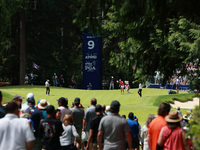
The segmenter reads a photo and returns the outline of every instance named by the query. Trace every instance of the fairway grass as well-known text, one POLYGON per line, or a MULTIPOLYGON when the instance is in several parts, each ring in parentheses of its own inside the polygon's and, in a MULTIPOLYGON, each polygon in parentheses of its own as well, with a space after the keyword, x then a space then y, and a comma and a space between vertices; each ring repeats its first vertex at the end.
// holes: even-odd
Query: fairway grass
MULTIPOLYGON (((75 89, 56 87, 50 87, 50 96, 46 96, 45 91, 46 93, 46 88, 43 86, 8 86, 6 87, 1 87, 0 89, 3 93, 3 103, 10 101, 14 95, 19 94, 24 97, 23 104, 26 100, 26 95, 31 92, 35 95, 36 102, 41 99, 45 99, 57 108, 58 106, 57 101, 55 101, 61 97, 65 97, 68 98, 69 102, 68 106, 70 107, 75 98, 78 97, 81 99, 81 102, 85 108, 85 109, 90 106, 90 98, 96 98, 98 104, 102 104, 109 105, 113 100, 117 100, 121 103, 120 111, 120 115, 125 115, 128 117, 129 112, 133 112, 137 117, 139 119, 139 123, 143 126, 149 114, 157 114, 158 105, 163 101, 174 101, 172 100, 175 96, 176 98, 181 97, 183 100, 186 96, 186 100, 191 99, 194 94, 189 94, 184 91, 180 91, 180 94, 173 95, 169 95, 167 89, 157 89, 143 88, 142 97, 139 97, 138 92, 137 94, 138 89, 130 89, 131 94, 126 94, 121 95, 119 89, 113 90, 87 90, 75 89)), ((188 109, 181 109, 184 114, 188 109)))

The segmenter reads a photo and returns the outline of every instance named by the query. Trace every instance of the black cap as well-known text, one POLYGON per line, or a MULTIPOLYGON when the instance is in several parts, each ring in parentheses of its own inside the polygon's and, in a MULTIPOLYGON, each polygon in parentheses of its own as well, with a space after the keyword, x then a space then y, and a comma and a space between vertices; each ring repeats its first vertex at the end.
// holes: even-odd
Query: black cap
POLYGON ((35 99, 33 98, 28 98, 27 101, 28 103, 35 104, 35 99))
POLYGON ((67 101, 68 103, 68 99, 63 97, 61 97, 56 101, 62 102, 63 103, 67 101))
POLYGON ((68 99, 63 97, 61 97, 56 101, 63 103, 61 105, 66 107, 68 104, 68 99))
POLYGON ((97 112, 101 112, 102 110, 102 106, 100 105, 96 105, 95 108, 96 113, 97 112))
POLYGON ((55 112, 55 107, 52 105, 48 105, 46 109, 47 114, 51 114, 55 112))
POLYGON ((113 100, 115 101, 112 101, 111 106, 110 104, 111 110, 111 112, 119 112, 120 104, 117 100, 113 100))
POLYGON ((80 103, 80 98, 76 97, 74 100, 74 102, 81 104, 80 103))

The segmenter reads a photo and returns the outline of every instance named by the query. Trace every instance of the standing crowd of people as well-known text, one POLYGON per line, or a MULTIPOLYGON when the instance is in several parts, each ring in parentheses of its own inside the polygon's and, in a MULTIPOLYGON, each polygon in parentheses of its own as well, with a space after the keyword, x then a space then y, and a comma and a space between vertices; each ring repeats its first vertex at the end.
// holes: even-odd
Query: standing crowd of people
POLYGON ((182 127, 182 117, 180 113, 180 108, 176 111, 170 111, 170 105, 166 103, 161 103, 158 109, 157 117, 150 113, 145 124, 142 129, 137 118, 132 111, 128 115, 128 119, 119 115, 121 103, 114 99, 109 106, 102 105, 98 104, 97 99, 93 98, 89 101, 91 106, 84 110, 84 107, 81 103, 81 99, 77 97, 74 100, 70 109, 68 106, 68 99, 64 97, 61 97, 57 100, 58 104, 57 108, 44 99, 40 99, 36 104, 34 93, 28 93, 26 97, 26 102, 22 104, 24 98, 20 95, 15 95, 12 101, 8 102, 5 106, 2 106, 3 95, 0 90, 0 149, 17 150, 42 150, 70 150, 83 149, 90 150, 123 150, 132 149, 137 150, 141 149, 146 150, 154 150, 158 149, 169 150, 189 150, 190 147, 186 138, 185 137, 185 131, 182 127))

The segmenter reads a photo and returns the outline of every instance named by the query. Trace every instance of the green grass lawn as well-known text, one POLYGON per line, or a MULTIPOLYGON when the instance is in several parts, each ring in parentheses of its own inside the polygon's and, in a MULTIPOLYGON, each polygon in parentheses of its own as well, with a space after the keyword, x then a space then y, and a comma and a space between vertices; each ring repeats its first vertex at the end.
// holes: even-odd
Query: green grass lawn
MULTIPOLYGON (((3 103, 10 101, 14 95, 19 94, 24 97, 23 104, 26 100, 26 95, 31 92, 35 95, 36 102, 41 99, 45 99, 57 108, 58 106, 56 100, 61 97, 66 97, 69 101, 69 106, 70 108, 73 101, 77 96, 81 99, 81 103, 85 106, 85 110, 90 104, 90 98, 96 98, 98 104, 102 104, 109 105, 114 100, 118 100, 121 104, 120 115, 124 115, 128 116, 129 112, 133 112, 137 117, 141 126, 144 124, 149 114, 157 114, 157 110, 160 103, 164 101, 169 103, 169 101, 173 103, 173 99, 177 99, 183 101, 191 100, 194 94, 189 94, 184 91, 180 91, 180 93, 173 95, 169 95, 167 89, 156 89, 144 88, 142 92, 142 98, 137 93, 138 89, 130 89, 131 94, 127 94, 121 95, 119 89, 113 90, 86 90, 74 89, 55 87, 50 87, 51 93, 50 91, 51 96, 46 96, 45 92, 46 88, 43 86, 8 86, 6 87, 1 87, 0 89, 3 93, 3 103)), ((187 110, 185 109, 181 109, 184 114, 187 110)))

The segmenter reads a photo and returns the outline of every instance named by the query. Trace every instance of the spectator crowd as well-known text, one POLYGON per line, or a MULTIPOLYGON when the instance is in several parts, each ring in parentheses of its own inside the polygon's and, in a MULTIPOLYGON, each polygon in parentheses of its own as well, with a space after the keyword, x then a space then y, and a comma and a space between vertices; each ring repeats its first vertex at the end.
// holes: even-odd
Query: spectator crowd
POLYGON ((191 149, 192 145, 185 135, 187 129, 185 126, 187 123, 188 116, 183 117, 179 107, 177 111, 170 111, 170 105, 166 103, 161 103, 158 108, 157 115, 149 114, 145 124, 142 128, 140 125, 138 119, 133 112, 129 113, 127 119, 124 114, 122 118, 119 114, 121 105, 119 101, 113 100, 109 106, 102 105, 98 104, 97 99, 93 98, 89 101, 91 106, 86 109, 84 107, 81 103, 81 99, 77 97, 74 100, 70 109, 68 106, 68 99, 64 97, 61 97, 57 100, 58 104, 57 108, 44 99, 39 100, 36 104, 35 98, 33 93, 28 93, 26 97, 26 102, 22 104, 24 98, 20 95, 15 95, 12 101, 8 102, 4 107, 2 103, 3 96, 0 90, 0 150, 56 150, 74 150, 78 149, 95 150, 130 150, 154 150, 158 149, 169 150, 187 150, 191 149))

